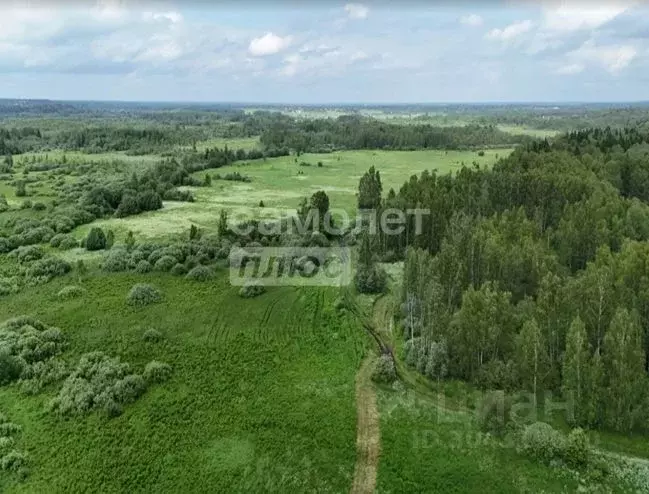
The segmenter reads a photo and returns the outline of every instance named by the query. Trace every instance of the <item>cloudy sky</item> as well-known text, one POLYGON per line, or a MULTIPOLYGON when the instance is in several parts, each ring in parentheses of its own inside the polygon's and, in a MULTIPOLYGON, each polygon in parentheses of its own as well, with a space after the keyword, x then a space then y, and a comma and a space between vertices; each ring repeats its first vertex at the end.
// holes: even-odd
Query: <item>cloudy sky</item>
POLYGON ((284 2, 221 2, 212 7, 206 2, 112 0, 40 3, 0 1, 0 97, 29 98, 160 101, 215 101, 312 103, 377 102, 580 101, 620 101, 649 100, 649 7, 638 2, 473 2, 431 2, 349 3, 321 0, 310 5, 284 2))

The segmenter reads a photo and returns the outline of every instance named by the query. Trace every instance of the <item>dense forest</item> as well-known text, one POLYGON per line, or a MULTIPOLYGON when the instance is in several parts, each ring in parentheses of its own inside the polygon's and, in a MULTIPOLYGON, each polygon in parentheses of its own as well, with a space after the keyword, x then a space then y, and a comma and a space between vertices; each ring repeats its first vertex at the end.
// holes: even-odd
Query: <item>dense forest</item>
POLYGON ((647 360, 649 345, 649 212, 647 203, 649 186, 649 136, 636 128, 619 129, 594 129, 572 132, 552 141, 537 141, 519 148, 490 169, 464 168, 453 176, 425 172, 411 178, 396 192, 392 189, 381 202, 380 175, 372 169, 360 180, 359 207, 380 203, 380 207, 401 209, 409 221, 402 235, 378 234, 371 240, 376 259, 406 258, 401 298, 407 363, 433 379, 459 378, 488 389, 526 390, 539 397, 548 389, 574 403, 574 425, 628 432, 649 429, 647 360), (405 212, 416 207, 431 210, 421 221, 421 231, 416 231, 416 215, 405 212))

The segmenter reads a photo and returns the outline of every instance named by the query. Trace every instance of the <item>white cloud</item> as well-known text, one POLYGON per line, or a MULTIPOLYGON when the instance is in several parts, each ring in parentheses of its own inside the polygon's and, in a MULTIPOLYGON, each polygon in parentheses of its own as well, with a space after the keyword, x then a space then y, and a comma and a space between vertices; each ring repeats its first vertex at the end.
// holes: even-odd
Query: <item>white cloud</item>
POLYGON ((595 64, 600 66, 612 74, 616 75, 628 66, 637 57, 637 51, 635 47, 631 45, 619 45, 599 46, 591 39, 584 43, 576 50, 570 52, 566 55, 568 59, 573 61, 573 65, 582 64, 595 64))
POLYGON ((253 56, 265 56, 278 53, 286 49, 291 43, 292 39, 290 36, 282 37, 276 35, 271 32, 269 32, 258 38, 251 39, 248 49, 249 53, 253 56))
POLYGON ((558 68, 556 71, 557 74, 566 75, 572 75, 580 73, 585 69, 584 65, 580 63, 572 63, 570 64, 564 65, 558 68))
POLYGON ((531 30, 533 23, 529 20, 515 22, 502 29, 496 28, 488 32, 486 36, 489 39, 505 41, 509 41, 531 30))
POLYGON ((596 29, 617 17, 633 5, 629 2, 623 3, 608 2, 605 4, 564 3, 559 4, 554 4, 544 9, 543 24, 543 28, 549 31, 560 33, 565 33, 583 30, 589 30, 596 29))
POLYGON ((347 3, 344 8, 349 18, 354 19, 366 19, 369 13, 369 8, 363 4, 353 3, 347 3))
POLYGON ((484 23, 482 17, 476 14, 469 14, 471 15, 466 15, 460 18, 460 23, 463 25, 474 27, 480 26, 484 23))

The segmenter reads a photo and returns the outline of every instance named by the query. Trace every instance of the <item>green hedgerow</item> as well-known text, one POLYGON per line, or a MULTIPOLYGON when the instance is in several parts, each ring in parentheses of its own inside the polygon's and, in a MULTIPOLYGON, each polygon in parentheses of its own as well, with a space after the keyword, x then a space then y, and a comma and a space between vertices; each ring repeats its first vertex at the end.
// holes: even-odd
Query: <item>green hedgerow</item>
POLYGON ((159 290, 148 284, 137 284, 132 287, 127 296, 127 303, 132 306, 141 307, 159 302, 162 300, 162 296, 159 290))
POLYGON ((170 376, 172 371, 171 366, 165 363, 157 361, 150 361, 146 366, 143 373, 143 376, 147 383, 151 384, 156 383, 160 383, 166 381, 170 376))

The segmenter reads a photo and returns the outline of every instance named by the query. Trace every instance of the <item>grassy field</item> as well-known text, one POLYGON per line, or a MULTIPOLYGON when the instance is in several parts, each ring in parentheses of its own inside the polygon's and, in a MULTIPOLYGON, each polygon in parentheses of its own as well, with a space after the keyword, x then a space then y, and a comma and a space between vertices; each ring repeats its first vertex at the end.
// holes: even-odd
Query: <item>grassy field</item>
MULTIPOLYGON (((143 236, 156 237, 187 230, 192 223, 209 230, 216 226, 220 210, 225 209, 260 218, 273 218, 288 211, 294 211, 302 197, 307 197, 319 190, 323 190, 329 195, 331 208, 343 208, 351 215, 356 209, 356 194, 360 177, 373 165, 380 171, 385 194, 392 186, 397 190, 411 176, 426 170, 437 170, 440 174, 453 172, 465 164, 469 166, 475 161, 483 166, 492 165, 498 158, 507 156, 512 149, 485 150, 484 157, 469 151, 348 151, 325 154, 306 154, 299 157, 297 164, 294 156, 255 161, 248 164, 240 163, 205 172, 199 172, 195 175, 201 179, 206 173, 224 175, 235 171, 252 179, 250 183, 213 180, 211 187, 192 188, 197 200, 193 203, 166 202, 162 210, 123 219, 109 219, 98 221, 95 225, 113 229, 119 236, 130 230, 143 236), (308 162, 311 166, 299 166, 301 162, 308 162), (322 161, 322 168, 316 165, 322 161), (265 207, 259 206, 262 200, 265 207)), ((87 225, 78 232, 81 237, 88 231, 87 225)))
POLYGON ((43 411, 46 403, 54 394, 54 389, 33 397, 24 396, 14 386, 0 390, 0 410, 24 429, 17 445, 29 455, 31 474, 25 482, 0 485, 1 492, 316 492, 346 492, 349 486, 355 460, 354 374, 365 349, 365 336, 355 325, 330 313, 336 290, 275 288, 255 300, 242 300, 223 273, 215 281, 203 284, 163 275, 94 275, 82 283, 87 295, 74 301, 60 301, 55 294, 72 281, 68 277, 2 300, 0 321, 26 312, 63 330, 72 344, 64 358, 72 363, 81 353, 100 349, 141 369, 151 358, 169 363, 173 368, 172 379, 151 389, 118 418, 108 419, 99 413, 65 420, 43 411), (142 309, 128 308, 124 297, 133 283, 145 281, 158 286, 164 294, 164 303, 142 309), (164 334, 164 341, 155 344, 142 342, 142 333, 150 326, 164 334))

